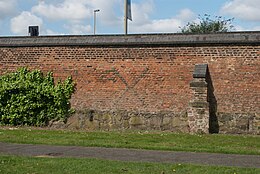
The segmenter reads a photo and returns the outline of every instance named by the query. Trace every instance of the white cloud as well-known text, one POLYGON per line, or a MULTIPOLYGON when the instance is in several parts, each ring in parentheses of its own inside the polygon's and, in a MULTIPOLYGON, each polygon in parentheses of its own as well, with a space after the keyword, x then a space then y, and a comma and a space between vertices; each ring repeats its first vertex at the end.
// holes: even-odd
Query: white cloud
POLYGON ((177 14, 176 18, 186 22, 194 19, 196 15, 195 14, 194 12, 189 9, 182 9, 178 15, 177 14))
POLYGON ((49 35, 61 35, 61 34, 54 31, 50 29, 48 29, 44 31, 44 34, 49 35))
MULTIPOLYGON (((111 26, 117 26, 121 21, 115 12, 117 11, 116 7, 120 4, 121 0, 77 0, 51 1, 41 0, 36 6, 32 7, 31 12, 41 17, 46 21, 63 21, 64 25, 62 27, 68 31, 67 35, 68 34, 83 34, 92 33, 92 29, 91 25, 93 22, 94 9, 98 9, 101 11, 97 13, 97 21, 99 25, 104 26, 110 25, 111 26)), ((49 32, 52 33, 54 32, 49 32)))
POLYGON ((246 27, 248 28, 246 28, 240 25, 235 25, 234 27, 236 31, 260 31, 260 24, 259 26, 255 26, 251 28, 246 27))
POLYGON ((116 9, 114 9, 115 5, 119 4, 120 0, 69 0, 65 0, 61 2, 48 1, 50 2, 48 4, 44 1, 40 1, 36 6, 32 7, 32 13, 34 13, 40 16, 42 16, 48 19, 49 20, 66 20, 66 21, 75 23, 76 22, 80 23, 82 20, 91 19, 92 19, 94 9, 100 9, 99 15, 99 19, 100 19, 104 22, 111 23, 111 21, 115 21, 118 20, 115 13, 116 9))
POLYGON ((239 25, 235 25, 234 27, 236 31, 245 31, 247 30, 243 27, 239 25))
POLYGON ((90 8, 89 8, 86 6, 88 1, 84 0, 76 0, 78 1, 72 0, 66 0, 61 3, 55 4, 47 4, 43 1, 40 1, 38 5, 37 5, 32 8, 32 12, 45 17, 50 20, 69 20, 74 21, 90 18, 92 14, 90 8))
POLYGON ((260 4, 259 0, 231 0, 231 1, 226 3, 222 8, 221 11, 222 13, 231 15, 236 18, 244 20, 255 21, 260 21, 260 4))
POLYGON ((143 4, 135 4, 133 10, 133 14, 135 14, 134 19, 131 25, 130 30, 132 32, 144 33, 145 32, 149 33, 162 32, 167 32, 171 33, 179 31, 179 27, 180 27, 184 26, 187 22, 195 19, 195 13, 193 12, 189 9, 183 9, 174 17, 166 19, 162 19, 152 20, 148 18, 153 11, 154 6, 152 5, 147 7, 147 5, 144 10, 143 8, 143 4), (139 12, 141 11, 142 13, 139 12))
POLYGON ((134 3, 132 5, 132 12, 133 24, 136 25, 141 25, 146 24, 152 21, 149 18, 150 14, 154 11, 154 4, 152 0, 148 0, 150 1, 142 1, 142 2, 138 4, 134 3))
POLYGON ((148 32, 146 33, 157 32, 177 32, 179 28, 182 24, 182 22, 180 20, 176 19, 163 19, 159 20, 152 20, 151 22, 144 24, 140 26, 134 26, 132 29, 132 31, 137 32, 142 32, 140 33, 148 32))
MULTIPOLYGON (((36 25, 41 25, 41 29, 40 33, 49 35, 58 34, 57 32, 43 27, 42 25, 48 23, 63 21, 63 25, 59 26, 68 31, 64 34, 89 34, 93 32, 92 23, 93 25, 93 9, 101 9, 97 14, 98 30, 102 27, 112 26, 116 30, 123 29, 123 18, 124 8, 122 8, 125 3, 121 0, 72 0, 65 0, 61 1, 55 0, 52 1, 48 0, 41 0, 33 7, 32 7, 30 12, 24 12, 12 19, 11 24, 12 32, 16 34, 27 34, 28 25, 33 25, 32 22, 36 25)), ((194 19, 195 17, 194 13, 189 9, 184 9, 179 12, 179 14, 171 18, 152 20, 150 17, 153 13, 156 7, 153 0, 143 0, 138 3, 132 3, 132 13, 133 21, 129 23, 129 33, 140 33, 163 32, 177 32, 180 26, 185 25, 189 21, 194 19)))
POLYGON ((36 25, 41 27, 43 23, 42 19, 38 17, 27 11, 25 11, 20 14, 20 15, 15 17, 11 19, 11 31, 15 34, 24 35, 28 35, 28 26, 32 25, 36 25))
POLYGON ((260 31, 260 25, 258 26, 253 27, 253 29, 251 30, 256 31, 260 31))
POLYGON ((15 14, 16 10, 16 6, 17 4, 16 0, 0 0, 0 20, 11 15, 15 14))
POLYGON ((116 14, 117 8, 123 7, 121 5, 122 0, 90 0, 90 4, 89 4, 92 11, 91 11, 92 13, 90 17, 92 18, 93 16, 93 11, 94 9, 98 9, 101 11, 96 15, 98 15, 97 19, 101 22, 98 22, 103 25, 108 25, 112 26, 119 25, 121 21, 121 18, 116 14))
POLYGON ((89 25, 72 24, 71 24, 69 25, 65 25, 64 28, 66 28, 69 32, 68 34, 78 35, 82 34, 81 35, 87 34, 92 32, 92 27, 89 25))

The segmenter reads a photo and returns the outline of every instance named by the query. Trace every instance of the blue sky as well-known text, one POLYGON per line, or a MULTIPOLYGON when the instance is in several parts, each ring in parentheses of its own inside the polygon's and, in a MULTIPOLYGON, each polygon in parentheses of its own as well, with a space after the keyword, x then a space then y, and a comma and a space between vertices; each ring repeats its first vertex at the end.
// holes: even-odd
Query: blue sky
MULTIPOLYGON (((40 25, 40 35, 61 35, 65 34, 82 35, 89 35, 93 34, 93 9, 101 9, 97 14, 97 34, 124 34, 123 18, 124 14, 124 0, 0 0, 0 36, 13 36, 28 35, 28 25, 40 25)), ((180 31, 179 27, 183 27, 187 22, 198 21, 198 15, 208 14, 212 16, 222 16, 226 18, 236 18, 233 22, 236 31, 260 31, 260 0, 132 0, 132 15, 133 21, 129 21, 129 33, 175 33, 180 31)))

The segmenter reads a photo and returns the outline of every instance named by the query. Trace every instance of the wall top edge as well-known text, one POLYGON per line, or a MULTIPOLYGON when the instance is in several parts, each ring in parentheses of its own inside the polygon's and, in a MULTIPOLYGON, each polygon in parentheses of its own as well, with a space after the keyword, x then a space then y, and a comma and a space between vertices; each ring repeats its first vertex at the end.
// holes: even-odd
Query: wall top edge
POLYGON ((161 45, 198 45, 205 44, 209 45, 234 44, 242 44, 246 45, 249 44, 260 45, 260 31, 255 31, 253 32, 229 32, 225 33, 203 34, 141 34, 119 35, 71 35, 49 36, 30 36, 0 37, 0 47, 17 47, 50 46, 128 46, 138 46, 161 45))

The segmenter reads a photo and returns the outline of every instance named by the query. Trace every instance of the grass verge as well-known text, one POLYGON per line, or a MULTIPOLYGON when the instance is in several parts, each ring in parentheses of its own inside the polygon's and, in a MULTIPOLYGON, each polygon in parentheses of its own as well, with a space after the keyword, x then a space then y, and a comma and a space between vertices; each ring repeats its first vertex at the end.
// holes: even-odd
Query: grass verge
POLYGON ((36 144, 59 145, 86 146, 90 147, 129 148, 141 149, 158 150, 180 151, 201 152, 221 153, 236 154, 243 154, 260 155, 260 136, 240 135, 223 135, 219 134, 207 135, 193 135, 185 134, 149 132, 82 132, 76 131, 54 130, 41 130, 26 128, 12 129, 14 128, 6 128, 4 129, 0 129, 0 142, 18 143, 27 144, 36 144))
POLYGON ((109 174, 143 174, 148 174, 146 173, 155 174, 190 174, 188 173, 197 174, 216 174, 214 173, 229 174, 240 173, 251 174, 260 173, 260 169, 248 168, 227 167, 215 166, 206 166, 183 164, 178 164, 156 163, 148 163, 126 162, 91 159, 62 158, 46 158, 28 157, 6 156, 0 156, 0 173, 11 174, 15 173, 18 174, 24 174, 33 173, 42 174, 51 173, 55 174, 74 173, 84 173, 100 174, 104 173, 109 174))

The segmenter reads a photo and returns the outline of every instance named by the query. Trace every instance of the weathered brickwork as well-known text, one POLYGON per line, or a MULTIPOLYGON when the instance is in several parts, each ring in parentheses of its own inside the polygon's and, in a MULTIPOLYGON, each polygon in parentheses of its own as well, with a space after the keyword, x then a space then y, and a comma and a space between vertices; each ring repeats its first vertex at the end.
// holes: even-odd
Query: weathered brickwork
POLYGON ((197 64, 194 71, 193 76, 194 79, 190 82, 190 86, 193 91, 193 96, 191 100, 190 101, 188 109, 188 121, 191 133, 209 133, 209 127, 210 109, 210 105, 208 97, 209 89, 208 90, 209 82, 207 81, 207 77, 209 76, 207 64, 197 64))
MULTIPOLYGON (((159 41, 153 44, 152 40, 149 42, 135 44, 126 42, 120 43, 93 44, 76 44, 78 40, 72 39, 67 43, 59 44, 59 40, 65 39, 69 40, 69 37, 58 37, 56 44, 46 44, 38 43, 26 45, 27 41, 32 39, 28 37, 14 38, 0 38, 0 74, 12 71, 22 66, 40 69, 46 71, 53 71, 56 78, 64 78, 71 75, 77 84, 77 89, 71 100, 72 106, 80 110, 93 110, 97 113, 125 111, 127 113, 144 113, 136 116, 141 115, 144 119, 146 114, 154 114, 166 112, 167 118, 172 112, 171 122, 179 115, 187 115, 187 109, 193 96, 193 91, 190 86, 195 64, 208 64, 215 98, 217 103, 216 113, 221 113, 219 120, 225 120, 224 115, 241 115, 245 118, 252 120, 252 114, 257 122, 251 123, 255 127, 250 129, 252 133, 259 133, 260 94, 260 32, 252 33, 256 35, 251 42, 244 40, 236 40, 229 43, 221 43, 208 40, 206 43, 200 43, 200 38, 196 41, 189 43, 189 35, 175 36, 178 37, 185 37, 185 41, 176 43, 168 38, 167 43, 159 41), (19 45, 12 43, 24 39, 23 43, 19 45), (7 39, 10 43, 6 42, 7 39)), ((222 129, 227 122, 223 121, 220 125, 220 132, 232 132, 230 128, 222 129)), ((118 38, 123 39, 125 36, 113 36, 115 40, 118 38)), ((52 37, 39 37, 39 39, 52 39, 52 37)), ((154 35, 145 35, 144 38, 155 37, 154 35)), ((128 36, 129 40, 139 35, 128 36)), ((106 36, 98 36, 103 40, 106 40, 106 36)), ((215 37, 206 35, 202 38, 215 37)), ((123 122, 120 122, 121 128, 123 128, 123 122)), ((158 35, 158 37, 166 37, 163 35, 158 35)), ((165 129, 166 130, 173 130, 171 128, 165 129)), ((162 127, 161 123, 157 127, 162 127)), ((249 128, 243 132, 249 131, 249 128)), ((247 35, 251 36, 251 32, 247 35)), ((236 35, 231 38, 236 38, 236 35)))

